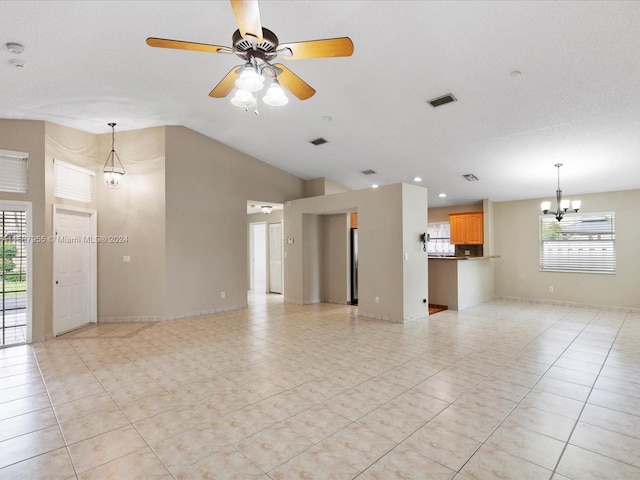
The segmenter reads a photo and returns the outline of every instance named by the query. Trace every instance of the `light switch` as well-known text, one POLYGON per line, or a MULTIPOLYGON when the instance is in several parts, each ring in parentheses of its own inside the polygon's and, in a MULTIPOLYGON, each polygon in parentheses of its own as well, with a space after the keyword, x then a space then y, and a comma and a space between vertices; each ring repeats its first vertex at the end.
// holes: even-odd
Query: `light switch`
POLYGON ((131 259, 130 256, 123 256, 123 263, 130 263, 131 259))

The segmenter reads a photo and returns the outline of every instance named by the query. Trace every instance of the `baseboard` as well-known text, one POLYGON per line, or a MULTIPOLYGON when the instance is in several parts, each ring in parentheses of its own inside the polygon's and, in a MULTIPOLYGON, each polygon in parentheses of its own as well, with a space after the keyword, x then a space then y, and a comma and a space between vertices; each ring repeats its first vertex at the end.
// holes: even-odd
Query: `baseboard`
POLYGON ((154 322, 175 320, 214 314, 226 312, 243 309, 249 306, 246 304, 219 308, 201 311, 190 312, 164 316, 138 316, 116 317, 98 317, 98 323, 124 323, 147 322, 154 322))
POLYGON ((540 299, 535 299, 523 297, 514 297, 498 295, 494 295, 494 300, 502 300, 526 303, 543 304, 562 306, 567 306, 579 308, 590 308, 608 311, 615 311, 627 313, 640 313, 640 308, 627 307, 593 304, 587 304, 575 302, 540 299))

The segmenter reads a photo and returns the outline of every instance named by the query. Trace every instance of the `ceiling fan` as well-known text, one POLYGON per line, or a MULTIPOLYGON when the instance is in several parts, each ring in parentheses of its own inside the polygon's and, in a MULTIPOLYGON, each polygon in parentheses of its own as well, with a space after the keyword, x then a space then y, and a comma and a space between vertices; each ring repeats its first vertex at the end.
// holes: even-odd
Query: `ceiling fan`
POLYGON ((236 87, 237 91, 232 100, 233 104, 247 109, 257 104, 255 94, 263 88, 265 77, 274 80, 262 101, 270 105, 277 106, 286 104, 288 100, 281 89, 280 84, 300 100, 305 100, 317 93, 314 89, 285 66, 280 63, 274 63, 277 57, 291 60, 330 57, 352 56, 354 47, 350 38, 342 37, 280 44, 277 36, 271 31, 262 27, 259 9, 258 0, 230 0, 234 15, 239 28, 232 36, 232 47, 223 46, 152 37, 147 38, 146 43, 150 46, 155 47, 216 53, 235 54, 244 61, 243 65, 233 67, 208 95, 215 98, 224 98, 236 87))

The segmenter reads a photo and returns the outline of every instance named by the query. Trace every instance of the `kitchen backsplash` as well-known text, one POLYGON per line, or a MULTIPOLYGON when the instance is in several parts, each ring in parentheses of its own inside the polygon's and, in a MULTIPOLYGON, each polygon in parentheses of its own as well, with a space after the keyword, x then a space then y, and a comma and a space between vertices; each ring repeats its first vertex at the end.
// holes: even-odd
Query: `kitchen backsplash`
POLYGON ((474 257, 483 256, 483 245, 455 245, 455 256, 470 256, 474 257))

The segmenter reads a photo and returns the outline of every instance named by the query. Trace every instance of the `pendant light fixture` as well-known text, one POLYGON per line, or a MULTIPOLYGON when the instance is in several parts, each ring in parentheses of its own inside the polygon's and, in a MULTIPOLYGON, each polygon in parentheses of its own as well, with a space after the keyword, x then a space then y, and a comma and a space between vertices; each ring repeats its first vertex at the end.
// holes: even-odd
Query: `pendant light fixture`
POLYGON ((117 123, 107 123, 112 129, 112 144, 110 153, 105 163, 103 170, 106 187, 112 190, 116 190, 119 188, 121 180, 125 173, 123 165, 119 158, 119 157, 114 148, 114 128, 117 123))
POLYGON ((558 163, 554 165, 558 170, 557 177, 558 175, 558 183, 556 193, 556 198, 557 204, 555 212, 549 211, 551 207, 551 201, 545 201, 541 203, 541 209, 543 214, 550 214, 555 215, 556 220, 561 221, 567 212, 572 213, 578 212, 581 206, 581 200, 576 200, 572 201, 568 199, 562 200, 562 191, 560 188, 560 167, 564 164, 558 163))

